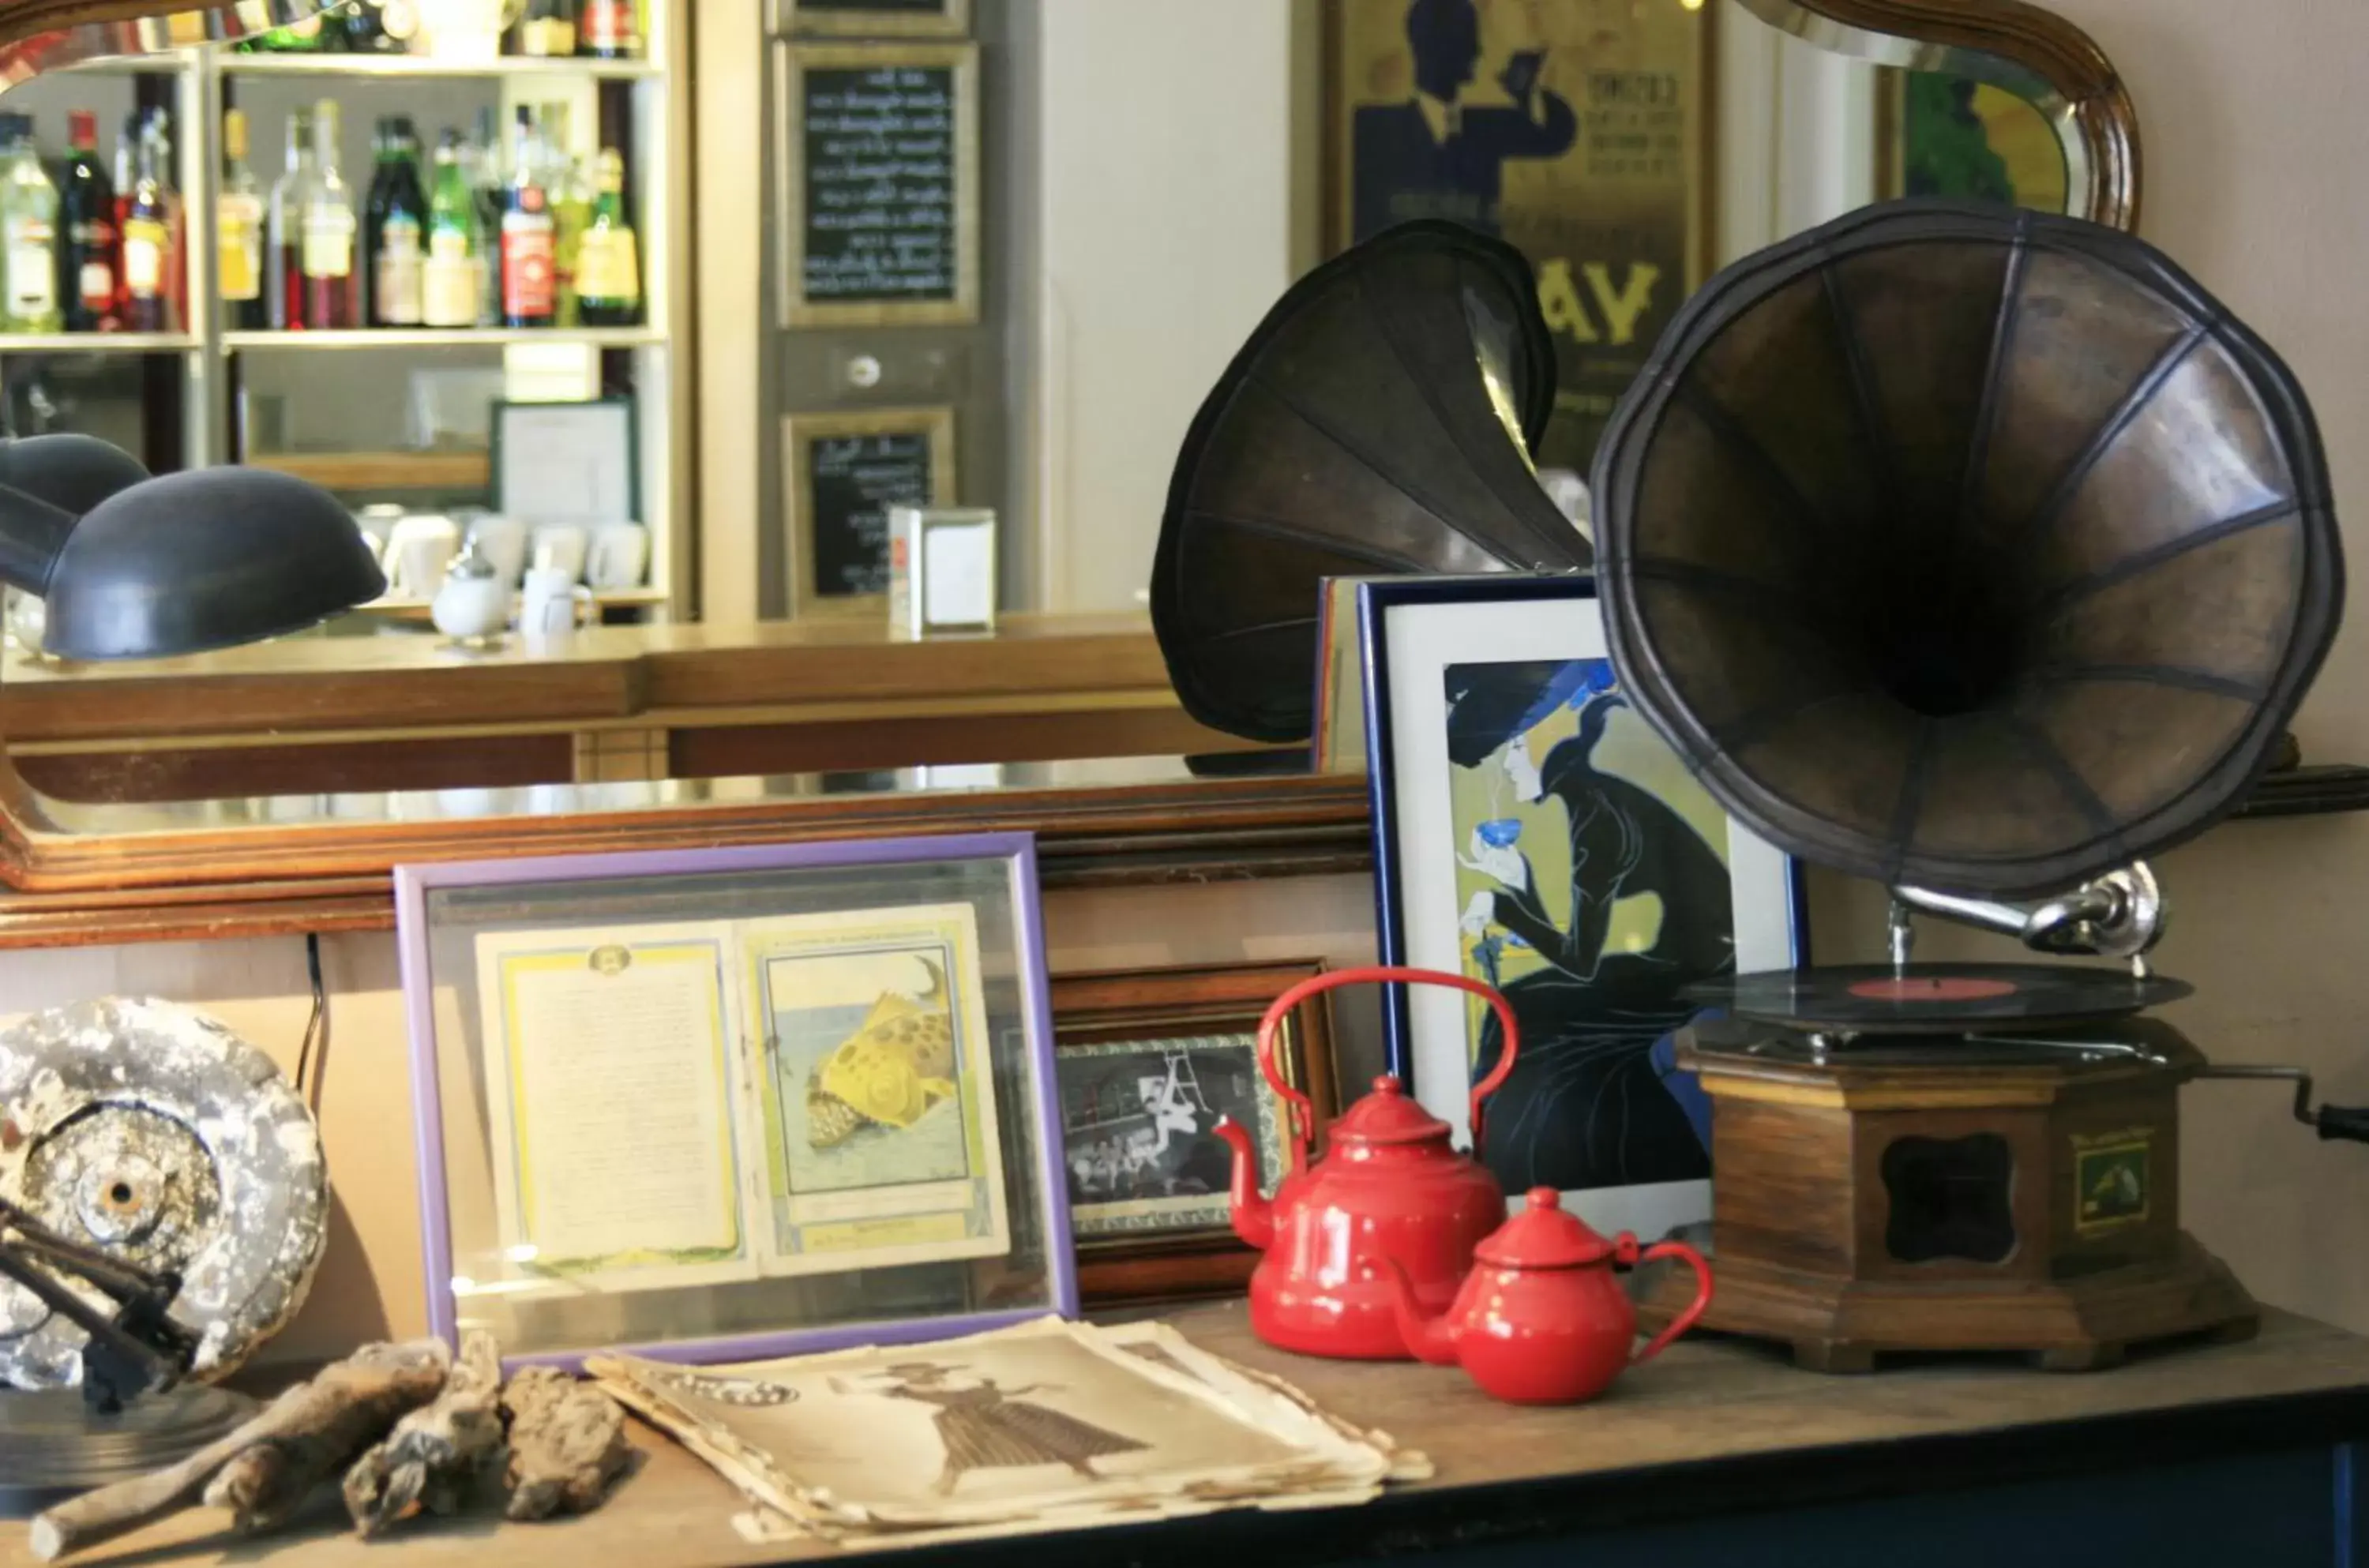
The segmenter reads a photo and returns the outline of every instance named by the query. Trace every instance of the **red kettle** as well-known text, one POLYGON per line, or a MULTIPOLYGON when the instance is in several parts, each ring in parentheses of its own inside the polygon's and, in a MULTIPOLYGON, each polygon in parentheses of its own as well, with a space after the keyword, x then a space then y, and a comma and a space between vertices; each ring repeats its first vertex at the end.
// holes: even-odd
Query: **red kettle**
POLYGON ((1290 1110, 1290 1167, 1272 1200, 1261 1196, 1250 1134, 1229 1119, 1215 1129, 1232 1148, 1231 1223, 1240 1238, 1264 1253, 1250 1283, 1251 1324, 1260 1338, 1285 1350, 1338 1357, 1404 1360, 1410 1354, 1397 1322, 1394 1281, 1385 1264, 1396 1264, 1423 1313, 1440 1313, 1449 1306, 1481 1242, 1505 1221, 1505 1202, 1499 1181, 1474 1159, 1453 1150, 1448 1124, 1427 1114, 1391 1075, 1378 1078, 1371 1092, 1330 1126, 1325 1157, 1309 1165, 1310 1101, 1280 1077, 1274 1060, 1275 1036, 1282 1021, 1308 997, 1350 983, 1400 981, 1448 986, 1480 995, 1495 1012, 1505 1037, 1501 1060, 1470 1097, 1474 1149, 1481 1148, 1483 1102, 1513 1070, 1519 1041, 1511 1004, 1492 987, 1461 976, 1412 967, 1371 967, 1322 974, 1288 990, 1267 1011, 1258 1030, 1256 1053, 1264 1074, 1290 1110))

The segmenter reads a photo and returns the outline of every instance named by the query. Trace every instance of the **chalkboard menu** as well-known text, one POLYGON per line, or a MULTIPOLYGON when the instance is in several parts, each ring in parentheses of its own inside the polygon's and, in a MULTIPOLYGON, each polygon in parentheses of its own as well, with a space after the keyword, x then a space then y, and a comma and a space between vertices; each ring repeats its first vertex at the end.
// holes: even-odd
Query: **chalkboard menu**
POLYGON ((952 412, 942 408, 791 416, 787 423, 794 541, 798 565, 795 597, 801 609, 884 595, 888 586, 887 509, 897 504, 944 505, 953 500, 952 412))
POLYGON ((791 9, 793 26, 799 31, 864 35, 964 32, 967 25, 967 0, 794 0, 791 9))
POLYGON ((977 311, 976 53, 967 46, 821 45, 793 48, 795 211, 787 217, 787 318, 790 326, 971 322, 977 311))

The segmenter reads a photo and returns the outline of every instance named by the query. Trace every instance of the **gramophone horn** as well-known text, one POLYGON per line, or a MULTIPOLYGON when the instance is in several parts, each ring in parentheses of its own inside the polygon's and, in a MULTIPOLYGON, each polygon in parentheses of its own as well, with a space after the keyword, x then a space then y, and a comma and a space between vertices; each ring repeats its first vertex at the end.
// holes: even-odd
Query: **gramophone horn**
POLYGON ((1150 592, 1154 625, 1175 688, 1187 712, 1209 727, 1268 741, 1305 739, 1310 731, 1318 583, 1327 576, 1574 569, 1589 565, 1590 548, 1542 491, 1528 459, 1553 407, 1555 358, 1527 262, 1504 243, 1443 223, 1397 227, 1314 269, 1282 296, 1239 353, 1193 420, 1173 471, 1150 592))
POLYGON ((1673 743, 1727 810, 1771 841, 1807 859, 1888 881, 2007 897, 2052 891, 2191 837, 2226 813, 2260 772, 2326 653, 2340 616, 2341 563, 2322 452, 2306 401, 2286 366, 2218 303, 2148 245, 2081 221, 1945 203, 1901 202, 1865 210, 1748 258, 1717 276, 1682 309, 1609 425, 1595 462, 1594 516, 1610 649, 1631 702, 1673 743))

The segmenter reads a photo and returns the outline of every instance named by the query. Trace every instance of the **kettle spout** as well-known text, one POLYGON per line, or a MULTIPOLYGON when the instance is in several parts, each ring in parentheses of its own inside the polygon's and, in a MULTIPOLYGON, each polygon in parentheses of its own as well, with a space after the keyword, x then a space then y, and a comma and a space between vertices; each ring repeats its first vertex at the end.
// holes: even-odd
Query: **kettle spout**
POLYGON ((1257 1165, 1250 1132, 1230 1117, 1219 1120, 1213 1131, 1229 1145, 1232 1152, 1230 1199, 1231 1225, 1238 1237, 1252 1247, 1264 1251, 1273 1242, 1274 1220, 1271 1204, 1259 1191, 1257 1165))
POLYGON ((1391 1286, 1394 1314, 1401 1336, 1408 1352, 1423 1363, 1440 1366, 1454 1365, 1458 1360, 1456 1338, 1449 1313, 1426 1314, 1405 1270, 1392 1258, 1379 1259, 1379 1267, 1391 1286))

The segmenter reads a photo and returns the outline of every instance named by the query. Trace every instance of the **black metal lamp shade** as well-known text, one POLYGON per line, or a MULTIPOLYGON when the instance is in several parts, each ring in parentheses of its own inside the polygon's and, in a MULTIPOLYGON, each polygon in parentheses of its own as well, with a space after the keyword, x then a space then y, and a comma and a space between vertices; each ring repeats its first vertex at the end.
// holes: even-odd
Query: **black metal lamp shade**
POLYGON ((74 660, 103 660, 166 657, 238 646, 298 630, 383 594, 386 580, 364 537, 345 509, 326 492, 300 478, 262 470, 221 468, 147 478, 135 462, 105 443, 80 437, 35 437, 0 446, 0 578, 46 600, 45 651, 74 660))

